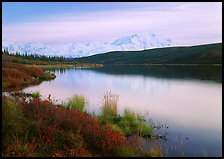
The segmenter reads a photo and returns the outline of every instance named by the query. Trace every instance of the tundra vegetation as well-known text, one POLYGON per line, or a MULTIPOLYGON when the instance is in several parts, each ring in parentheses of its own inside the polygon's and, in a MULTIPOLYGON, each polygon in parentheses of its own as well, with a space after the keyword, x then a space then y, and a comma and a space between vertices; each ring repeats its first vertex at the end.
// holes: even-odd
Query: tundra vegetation
MULTIPOLYGON (((66 157, 74 156, 78 157, 79 156, 161 156, 161 146, 157 149, 146 150, 143 145, 139 142, 139 138, 144 136, 143 134, 150 136, 152 129, 147 123, 141 122, 137 115, 127 109, 123 116, 118 115, 114 103, 106 102, 108 105, 102 105, 102 112, 99 116, 93 117, 85 112, 83 104, 84 98, 76 95, 67 102, 68 106, 66 107, 54 104, 50 98, 50 96, 46 99, 39 98, 38 93, 37 93, 27 100, 26 96, 12 98, 5 96, 2 97, 2 120, 3 118, 2 135, 3 140, 2 145, 2 157, 17 156, 23 157, 28 156, 32 157, 43 156, 53 156, 57 157, 68 156, 66 157), (128 140, 128 136, 135 135, 135 140, 128 140)), ((107 98, 109 98, 110 94, 106 94, 107 98)))
MULTIPOLYGON (((152 127, 145 122, 136 114, 127 109, 123 116, 119 115, 117 109, 117 96, 110 93, 106 93, 103 100, 101 115, 94 117, 85 112, 85 100, 83 96, 76 95, 63 104, 55 104, 52 100, 50 96, 46 99, 42 99, 40 92, 35 92, 27 94, 22 92, 12 92, 13 96, 7 95, 2 95, 2 157, 53 157, 106 156, 162 156, 161 147, 148 150, 144 149, 144 147, 139 141, 139 137, 150 137, 152 127), (131 135, 135 135, 135 139, 131 140, 127 139, 131 135)), ((44 72, 43 68, 32 66, 42 64, 46 61, 35 61, 19 58, 12 55, 3 54, 2 63, 2 69, 3 73, 2 78, 3 91, 9 92, 19 90, 27 86, 38 83, 44 80, 54 79, 55 75, 44 72), (24 63, 17 62, 22 59, 24 63)))

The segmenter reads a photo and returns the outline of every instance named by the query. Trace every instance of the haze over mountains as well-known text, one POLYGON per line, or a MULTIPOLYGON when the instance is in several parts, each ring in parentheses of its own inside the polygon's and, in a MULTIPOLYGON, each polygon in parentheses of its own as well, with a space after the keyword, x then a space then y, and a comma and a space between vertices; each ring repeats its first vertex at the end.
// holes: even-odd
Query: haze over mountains
POLYGON ((26 53, 29 54, 36 54, 50 56, 59 56, 63 55, 65 57, 83 57, 101 53, 104 53, 112 51, 133 51, 150 49, 157 48, 161 48, 173 46, 177 46, 177 43, 168 38, 165 38, 154 33, 145 32, 143 33, 137 33, 129 36, 123 37, 120 38, 111 42, 104 43, 96 42, 82 43, 78 43, 74 42, 63 45, 52 45, 41 43, 32 42, 24 43, 15 43, 4 40, 2 42, 2 50, 7 50, 11 53, 14 53, 19 52, 22 54, 26 53))

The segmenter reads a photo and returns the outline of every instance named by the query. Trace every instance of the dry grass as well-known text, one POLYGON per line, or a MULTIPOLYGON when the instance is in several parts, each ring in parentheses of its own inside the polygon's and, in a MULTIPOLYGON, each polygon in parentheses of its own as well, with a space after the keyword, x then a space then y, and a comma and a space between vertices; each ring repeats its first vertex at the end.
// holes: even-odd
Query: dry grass
POLYGON ((112 92, 106 92, 104 96, 102 110, 102 115, 105 116, 117 116, 118 114, 118 108, 117 110, 118 105, 116 104, 118 104, 118 100, 119 96, 111 93, 112 92))

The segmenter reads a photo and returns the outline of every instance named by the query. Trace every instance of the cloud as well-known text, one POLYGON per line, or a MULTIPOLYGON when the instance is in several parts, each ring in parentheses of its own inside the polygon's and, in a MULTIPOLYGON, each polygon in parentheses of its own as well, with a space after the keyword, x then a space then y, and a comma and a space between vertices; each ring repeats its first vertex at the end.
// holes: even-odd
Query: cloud
POLYGON ((9 25, 3 25, 3 38, 17 42, 34 41, 52 43, 65 43, 73 41, 78 42, 98 41, 105 42, 113 40, 116 38, 138 32, 149 31, 158 33, 185 44, 203 43, 208 43, 214 41, 221 41, 222 22, 222 18, 220 5, 215 4, 215 6, 211 4, 191 3, 180 3, 182 4, 175 3, 175 5, 171 5, 163 10, 157 6, 158 9, 151 5, 138 8, 126 9, 114 9, 107 11, 106 10, 102 11, 88 12, 84 14, 67 13, 55 15, 49 15, 42 19, 34 20, 27 22, 19 23, 13 26, 9 25))

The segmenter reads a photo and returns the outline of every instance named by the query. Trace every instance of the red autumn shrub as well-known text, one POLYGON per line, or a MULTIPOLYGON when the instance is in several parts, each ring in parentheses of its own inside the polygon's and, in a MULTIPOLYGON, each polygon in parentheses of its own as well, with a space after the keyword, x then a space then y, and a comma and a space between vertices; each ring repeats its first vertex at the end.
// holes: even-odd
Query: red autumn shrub
POLYGON ((24 144, 20 144, 16 143, 18 144, 12 144, 7 146, 6 150, 3 150, 2 153, 2 157, 27 157, 32 156, 32 154, 35 150, 37 146, 36 145, 36 144, 31 143, 23 145, 24 144))
MULTIPOLYGON (((23 109, 25 116, 41 123, 48 127, 48 130, 43 129, 44 133, 45 132, 49 133, 52 127, 58 131, 70 131, 80 133, 87 144, 87 147, 91 149, 96 153, 113 156, 115 155, 121 146, 127 145, 127 140, 124 135, 118 132, 113 132, 109 125, 101 125, 99 121, 86 114, 74 109, 69 109, 62 107, 58 107, 54 105, 54 104, 47 100, 43 101, 40 99, 35 99, 26 103, 23 109)), ((47 144, 52 142, 57 139, 52 139, 52 133, 49 137, 49 134, 41 137, 40 139, 47 144)), ((69 144, 66 138, 64 143, 61 143, 61 146, 69 144)))

